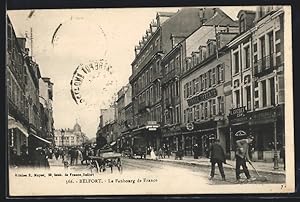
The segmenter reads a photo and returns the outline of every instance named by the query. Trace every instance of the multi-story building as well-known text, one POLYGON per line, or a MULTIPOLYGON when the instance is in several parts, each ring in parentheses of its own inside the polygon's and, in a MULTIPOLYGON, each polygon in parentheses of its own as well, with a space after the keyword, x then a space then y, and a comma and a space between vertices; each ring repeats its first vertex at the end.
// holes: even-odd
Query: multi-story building
MULTIPOLYGON (((26 66, 23 56, 22 48, 19 44, 12 24, 8 16, 7 19, 7 33, 6 68, 7 87, 8 109, 8 129, 9 149, 10 149, 9 153, 10 157, 14 155, 21 156, 21 145, 23 148, 28 147, 28 139, 29 135, 28 130, 29 124, 28 107, 26 97, 26 77, 27 73, 26 66)), ((9 160, 14 160, 11 158, 9 158, 9 160)))
POLYGON ((64 129, 60 129, 54 130, 54 138, 55 146, 58 147, 65 147, 82 146, 86 143, 88 142, 88 138, 85 133, 82 132, 81 127, 77 122, 71 130, 70 128, 64 129))
POLYGON ((161 66, 161 60, 164 54, 167 54, 173 47, 170 41, 170 35, 174 36, 174 40, 179 37, 183 37, 187 36, 202 25, 206 20, 214 15, 214 10, 209 8, 208 9, 198 8, 184 8, 175 13, 165 12, 157 12, 156 21, 153 21, 143 38, 135 48, 135 58, 132 64, 132 74, 129 79, 132 89, 133 128, 132 133, 132 137, 136 136, 140 138, 144 138, 148 145, 157 148, 160 146, 161 133, 160 128, 160 124, 162 123, 163 115, 161 99, 162 95, 161 84, 162 75, 161 66))
POLYGON ((53 110, 52 106, 53 98, 53 84, 50 80, 50 78, 45 77, 41 77, 39 80, 39 96, 41 105, 40 106, 40 110, 41 114, 40 115, 41 119, 41 123, 42 137, 46 139, 51 142, 53 142, 54 135, 53 130, 54 132, 54 127, 53 110))
MULTIPOLYGON (((106 109, 101 109, 100 121, 97 132, 96 136, 100 141, 100 136, 104 137, 106 140, 106 142, 111 143, 117 140, 117 138, 119 135, 119 126, 117 122, 118 113, 117 108, 115 102, 110 108, 106 109)), ((98 143, 101 144, 102 146, 102 143, 98 143)))
POLYGON ((124 142, 126 134, 129 134, 130 128, 130 127, 132 124, 132 111, 130 111, 131 96, 132 92, 131 86, 130 84, 126 84, 128 85, 124 86, 119 90, 118 95, 117 102, 116 100, 117 106, 118 116, 117 120, 117 124, 119 127, 119 132, 120 132, 117 138, 117 147, 119 150, 122 146, 124 142))
POLYGON ((232 92, 233 103, 230 115, 231 131, 233 140, 243 133, 254 135, 255 139, 254 152, 252 158, 255 160, 272 160, 274 156, 274 142, 277 142, 275 147, 284 144, 284 53, 284 12, 282 7, 266 6, 262 7, 257 7, 256 13, 245 11, 240 11, 238 15, 240 24, 240 35, 229 44, 231 50, 232 66, 232 92))
POLYGON ((233 20, 220 9, 215 9, 215 15, 211 18, 201 27, 184 40, 183 45, 185 56, 180 78, 181 116, 182 123, 181 128, 181 133, 173 137, 173 145, 174 149, 182 149, 185 155, 192 155, 193 145, 198 143, 200 150, 200 155, 207 156, 212 137, 220 139, 221 144, 225 150, 227 155, 230 155, 230 145, 229 126, 227 116, 231 107, 231 79, 230 56, 230 52, 226 44, 238 34, 238 26, 237 22, 233 20))

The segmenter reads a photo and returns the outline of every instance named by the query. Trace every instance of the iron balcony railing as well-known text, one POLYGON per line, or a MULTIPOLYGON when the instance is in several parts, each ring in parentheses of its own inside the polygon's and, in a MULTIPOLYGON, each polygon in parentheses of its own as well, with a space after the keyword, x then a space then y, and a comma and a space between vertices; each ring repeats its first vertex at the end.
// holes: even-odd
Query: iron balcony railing
POLYGON ((259 77, 272 73, 276 66, 275 65, 275 54, 271 54, 271 55, 266 56, 255 62, 254 63, 254 75, 255 77, 259 77))

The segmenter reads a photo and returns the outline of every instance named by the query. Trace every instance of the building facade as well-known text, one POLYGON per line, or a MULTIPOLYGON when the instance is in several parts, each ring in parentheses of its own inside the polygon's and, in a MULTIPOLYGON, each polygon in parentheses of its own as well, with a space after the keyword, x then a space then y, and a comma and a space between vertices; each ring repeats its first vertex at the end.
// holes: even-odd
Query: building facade
POLYGON ((71 130, 70 128, 64 129, 60 129, 54 130, 54 138, 55 146, 58 147, 69 147, 82 146, 86 143, 88 142, 88 138, 85 133, 82 132, 81 127, 77 122, 71 130))
POLYGON ((183 8, 176 13, 162 12, 157 12, 156 21, 153 21, 143 38, 135 48, 135 58, 132 64, 132 74, 129 79, 129 81, 132 86, 133 127, 132 134, 133 137, 142 138, 147 142, 147 146, 151 146, 157 149, 161 144, 162 135, 160 126, 161 126, 163 120, 162 101, 162 88, 161 81, 162 77, 161 60, 164 54, 166 54, 174 47, 170 40, 170 36, 174 36, 173 39, 175 40, 181 37, 185 37, 201 26, 207 19, 214 15, 214 9, 190 8, 183 8))
POLYGON ((39 79, 39 87, 40 85, 39 97, 41 105, 40 106, 41 113, 42 137, 46 139, 51 142, 53 142, 54 134, 54 128, 53 109, 52 105, 53 101, 53 84, 50 79, 51 78, 43 77, 39 79))
POLYGON ((255 138, 253 158, 255 160, 271 161, 274 157, 274 149, 278 150, 281 145, 284 145, 284 48, 284 10, 280 7, 264 6, 266 7, 258 7, 254 18, 252 14, 243 10, 238 14, 240 25, 245 24, 247 25, 240 28, 241 34, 229 44, 231 48, 232 72, 232 95, 233 103, 230 116, 231 123, 232 139, 236 139, 241 131, 248 134, 252 134, 255 138), (242 23, 246 21, 251 23, 242 23))
MULTIPOLYGON (((22 49, 18 42, 13 26, 9 18, 7 16, 7 34, 6 67, 7 89, 8 115, 8 129, 9 149, 10 149, 9 153, 10 157, 15 156, 21 156, 21 146, 28 147, 28 142, 29 132, 28 134, 29 120, 28 107, 26 97, 26 79, 27 71, 23 56, 22 49)), ((11 157, 9 160, 13 160, 11 157)))
MULTIPOLYGON (((205 81, 206 75, 214 79, 214 85, 218 74, 217 70, 223 73, 224 69, 220 68, 210 67, 204 64, 208 61, 212 61, 217 52, 216 47, 220 49, 237 34, 238 25, 220 9, 213 8, 213 15, 207 18, 201 26, 179 43, 175 43, 181 39, 171 39, 175 46, 164 58, 162 64, 163 74, 164 118, 163 141, 174 151, 183 150, 184 155, 192 155, 193 145, 197 143, 201 149, 201 154, 203 154, 209 143, 207 140, 200 140, 200 135, 195 135, 196 128, 192 129, 188 131, 186 126, 192 124, 196 121, 199 127, 204 126, 199 123, 200 117, 196 117, 198 114, 200 103, 192 103, 186 101, 201 93, 205 94, 206 89, 204 85, 205 82, 211 82, 208 77, 205 81), (218 34, 219 40, 216 40, 216 34, 218 34), (200 88, 203 82, 203 89, 200 88), (200 75, 204 71, 209 71, 200 75), (193 111, 197 109, 197 113, 193 111)), ((223 57, 220 57, 220 65, 222 62, 223 57)))

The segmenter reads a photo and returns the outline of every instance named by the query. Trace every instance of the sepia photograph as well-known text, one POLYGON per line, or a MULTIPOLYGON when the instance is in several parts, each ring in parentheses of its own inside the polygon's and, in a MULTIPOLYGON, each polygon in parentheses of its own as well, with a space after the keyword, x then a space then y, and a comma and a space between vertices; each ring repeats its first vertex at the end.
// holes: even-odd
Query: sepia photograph
POLYGON ((206 194, 277 193, 291 193, 295 191, 292 56, 291 6, 278 5, 250 6, 202 6, 192 7, 160 7, 8 10, 6 17, 6 73, 8 192, 9 196, 69 196, 144 195, 206 194))

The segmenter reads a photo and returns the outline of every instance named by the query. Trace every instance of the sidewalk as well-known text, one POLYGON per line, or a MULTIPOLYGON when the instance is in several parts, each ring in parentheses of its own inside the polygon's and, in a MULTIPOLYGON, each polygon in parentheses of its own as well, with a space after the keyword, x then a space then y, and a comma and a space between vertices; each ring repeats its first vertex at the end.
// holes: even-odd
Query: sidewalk
MULTIPOLYGON (((154 160, 150 158, 150 155, 147 155, 146 159, 148 160, 157 161, 164 161, 174 163, 189 165, 205 166, 209 167, 211 166, 210 159, 203 157, 199 157, 199 159, 195 159, 191 156, 185 156, 180 160, 175 160, 175 156, 170 156, 170 158, 167 157, 165 158, 154 160)), ((273 165, 274 167, 274 163, 258 162, 252 162, 252 163, 258 172, 270 173, 271 174, 285 175, 285 170, 283 170, 283 164, 279 162, 279 168, 278 170, 274 170, 273 165)), ((226 160, 227 161, 225 162, 229 164, 224 164, 223 163, 224 169, 235 169, 235 161, 231 160, 226 160)), ((250 171, 254 171, 254 170, 251 165, 247 163, 247 166, 250 171)))

